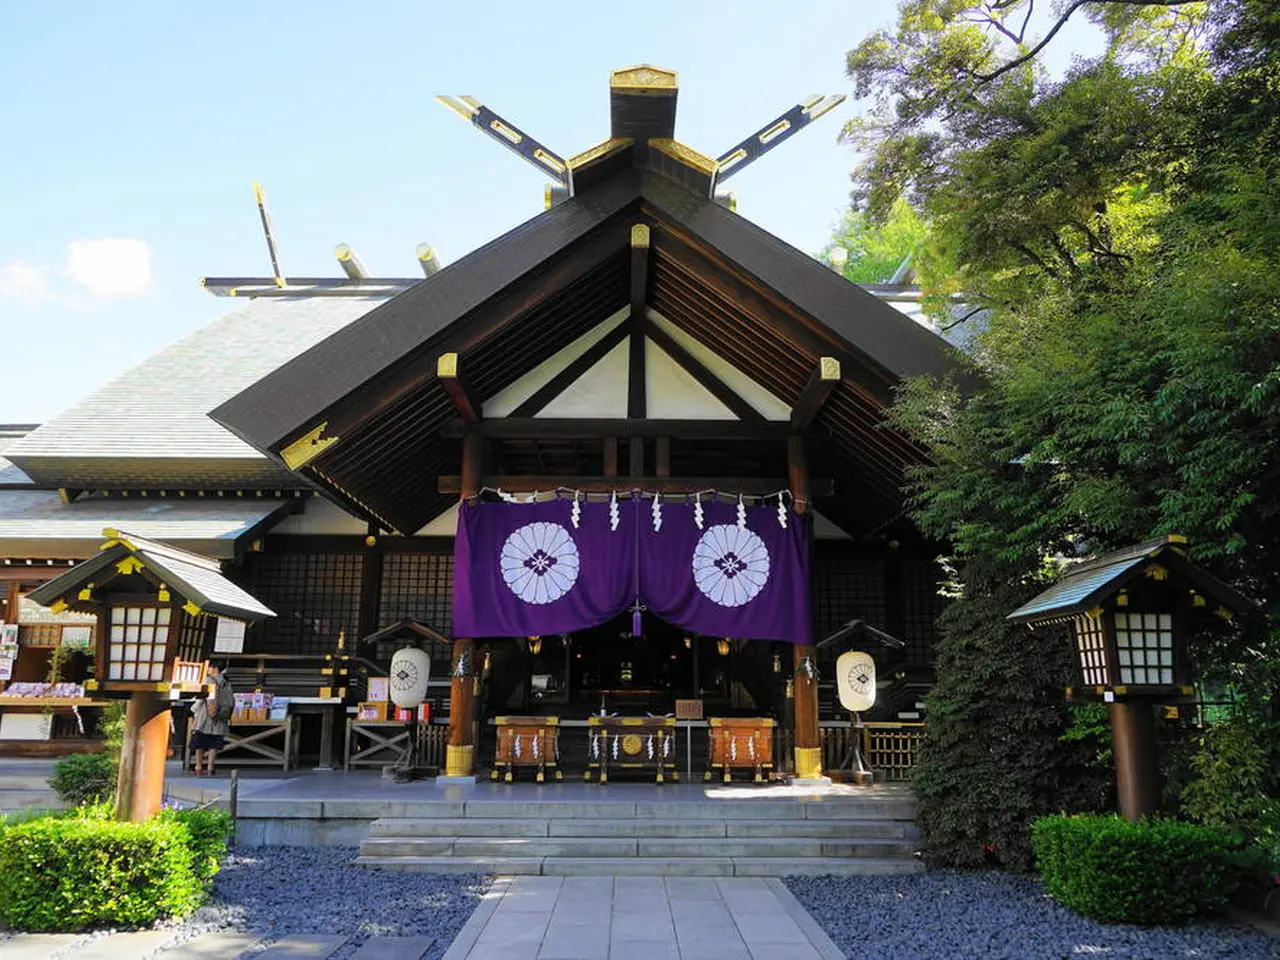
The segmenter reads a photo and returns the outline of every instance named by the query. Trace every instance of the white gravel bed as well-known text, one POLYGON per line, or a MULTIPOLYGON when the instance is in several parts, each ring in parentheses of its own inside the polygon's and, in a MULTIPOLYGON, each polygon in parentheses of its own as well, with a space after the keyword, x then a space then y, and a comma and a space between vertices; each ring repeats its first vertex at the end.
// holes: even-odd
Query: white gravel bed
POLYGON ((1148 928, 1125 925, 1105 925, 1080 917, 1054 901, 1034 878, 991 872, 968 873, 940 870, 904 877, 788 877, 785 884, 851 960, 1085 960, 1280 960, 1280 939, 1250 928, 1217 924, 1148 928))

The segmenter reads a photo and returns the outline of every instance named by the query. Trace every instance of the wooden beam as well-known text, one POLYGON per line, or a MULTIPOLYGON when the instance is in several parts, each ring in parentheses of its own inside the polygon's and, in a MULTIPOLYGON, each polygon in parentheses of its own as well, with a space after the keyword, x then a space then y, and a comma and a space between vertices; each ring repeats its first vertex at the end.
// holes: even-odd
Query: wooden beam
POLYGON ((468 423, 479 423, 482 419, 482 405, 471 389, 470 385, 461 368, 458 352, 449 352, 441 355, 437 362, 437 376, 445 390, 449 395, 463 420, 468 423))
POLYGON ((618 477, 618 437, 606 437, 603 441, 603 473, 606 478, 618 477))
MULTIPOLYGON (((606 492, 636 489, 669 493, 691 493, 708 490, 755 495, 771 494, 789 488, 788 482, 781 478, 706 477, 654 477, 636 476, 614 477, 554 475, 527 476, 513 475, 489 475, 481 478, 480 486, 516 493, 549 492, 560 488, 594 492, 606 492)), ((810 492, 813 497, 833 496, 835 489, 832 478, 810 478, 810 492)), ((462 494, 462 477, 443 475, 438 477, 438 492, 445 494, 462 494)))
POLYGON ((512 411, 511 418, 526 418, 535 416, 574 382, 580 378, 625 339, 630 335, 625 321, 616 327, 555 375, 542 387, 512 411))
POLYGON ((538 439, 586 439, 643 437, 649 439, 664 436, 676 439, 783 442, 796 431, 788 423, 767 421, 758 425, 728 420, 627 419, 559 418, 513 417, 486 420, 473 426, 456 420, 441 429, 440 436, 453 439, 474 433, 495 440, 538 439))
POLYGON ((741 420, 752 423, 766 423, 764 416, 702 364, 672 337, 654 324, 646 323, 645 334, 703 387, 741 420))
POLYGON ((792 435, 787 442, 788 466, 788 483, 793 500, 794 508, 797 513, 803 513, 807 511, 811 497, 814 495, 812 482, 808 472, 807 455, 804 438, 798 435, 792 435))
POLYGON ((629 441, 629 450, 628 467, 630 475, 634 477, 641 477, 645 476, 644 457, 644 438, 640 436, 632 436, 629 441))
POLYGON ((628 385, 628 417, 633 418, 644 418, 647 414, 646 370, 645 357, 645 312, 647 297, 650 230, 646 224, 634 224, 631 229, 630 314, 628 325, 630 332, 628 385))
POLYGON ((663 478, 670 477, 670 438, 664 436, 656 438, 655 445, 655 471, 657 476, 663 478))
POLYGON ((791 422, 793 427, 798 430, 803 430, 809 427, 832 392, 841 381, 841 365, 837 358, 824 356, 819 359, 818 366, 813 370, 793 407, 791 422))

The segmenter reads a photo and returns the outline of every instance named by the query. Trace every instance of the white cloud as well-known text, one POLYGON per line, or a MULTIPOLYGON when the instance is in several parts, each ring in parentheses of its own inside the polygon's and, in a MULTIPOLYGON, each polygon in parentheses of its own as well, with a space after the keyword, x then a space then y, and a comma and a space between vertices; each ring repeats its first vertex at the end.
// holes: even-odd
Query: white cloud
POLYGON ((147 243, 139 239, 100 239, 71 241, 68 245, 69 251, 66 271, 69 277, 95 297, 101 299, 123 299, 144 296, 152 288, 151 253, 147 243))
POLYGON ((47 269, 39 265, 25 261, 15 260, 0 265, 0 298, 12 299, 28 306, 35 306, 52 299, 55 295, 49 284, 47 269))

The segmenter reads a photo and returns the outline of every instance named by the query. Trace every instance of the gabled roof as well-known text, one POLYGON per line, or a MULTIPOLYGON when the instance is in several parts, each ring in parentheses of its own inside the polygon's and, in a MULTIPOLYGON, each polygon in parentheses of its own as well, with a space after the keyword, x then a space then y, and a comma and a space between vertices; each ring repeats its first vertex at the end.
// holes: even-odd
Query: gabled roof
POLYGON ((41 486, 95 489, 204 487, 211 488, 298 486, 299 480, 208 417, 208 411, 292 358, 380 304, 385 298, 350 297, 338 299, 283 298, 253 301, 173 343, 94 392, 89 397, 8 445, 4 455, 41 486))
POLYGON ((276 616, 274 612, 222 575, 219 562, 169 545, 137 537, 129 533, 108 528, 102 531, 107 540, 98 554, 39 586, 28 595, 32 600, 47 607, 60 602, 73 606, 79 590, 87 585, 102 587, 116 577, 139 573, 157 585, 163 583, 170 592, 195 607, 198 612, 240 620, 254 621, 276 616))
POLYGON ((1244 610, 1253 604, 1228 585, 1193 566, 1185 557, 1186 539, 1176 534, 1137 544, 1099 556, 1069 568, 1055 584, 1007 616, 1009 620, 1021 623, 1049 623, 1067 620, 1094 608, 1120 591, 1152 565, 1161 565, 1188 579, 1200 590, 1231 610, 1244 610))
POLYGON ((841 491, 857 503, 868 486, 878 491, 890 516, 900 506, 904 470, 923 459, 922 450, 882 422, 896 385, 906 376, 955 374, 954 354, 943 340, 811 258, 695 191, 643 167, 630 167, 550 209, 401 294, 302 354, 212 411, 211 416, 257 448, 277 455, 302 448, 298 471, 350 510, 386 528, 411 533, 454 499, 436 492, 435 477, 458 471, 459 441, 440 436, 456 411, 434 374, 441 353, 458 351, 478 399, 485 400, 629 303, 630 229, 639 222, 651 229, 648 305, 722 355, 785 402, 794 402, 821 356, 838 357, 846 374, 818 419, 818 428, 832 434, 841 491))

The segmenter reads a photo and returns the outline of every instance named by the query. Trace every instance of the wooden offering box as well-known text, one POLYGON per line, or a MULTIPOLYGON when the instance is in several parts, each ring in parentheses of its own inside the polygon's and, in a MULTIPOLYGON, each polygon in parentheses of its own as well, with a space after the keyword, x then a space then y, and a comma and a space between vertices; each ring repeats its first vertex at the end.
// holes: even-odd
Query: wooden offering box
POLYGON ((610 770, 628 770, 653 771, 656 783, 663 783, 666 777, 678 782, 676 763, 676 720, 672 718, 617 718, 593 716, 589 718, 588 768, 583 779, 590 783, 592 771, 596 771, 599 783, 608 783, 610 770))
POLYGON ((709 767, 704 776, 705 781, 712 779, 712 769, 722 769, 724 782, 730 782, 733 768, 753 768, 755 783, 773 779, 773 736, 774 720, 770 718, 710 718, 709 723, 709 767))
POLYGON ((515 767, 536 768, 536 782, 544 782, 546 771, 551 768, 557 781, 563 778, 558 766, 559 756, 559 717, 495 717, 497 741, 491 779, 497 780, 502 770, 505 782, 513 782, 515 767))

